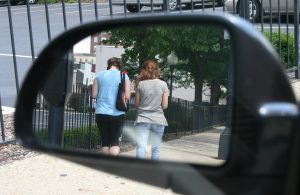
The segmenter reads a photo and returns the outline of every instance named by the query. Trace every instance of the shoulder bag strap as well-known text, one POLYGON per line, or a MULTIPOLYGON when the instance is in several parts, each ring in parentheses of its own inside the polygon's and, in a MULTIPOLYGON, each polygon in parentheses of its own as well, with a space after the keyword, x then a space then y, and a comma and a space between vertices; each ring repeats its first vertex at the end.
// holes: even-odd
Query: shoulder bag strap
POLYGON ((123 85, 125 82, 125 74, 123 74, 120 70, 120 74, 121 82, 123 85))

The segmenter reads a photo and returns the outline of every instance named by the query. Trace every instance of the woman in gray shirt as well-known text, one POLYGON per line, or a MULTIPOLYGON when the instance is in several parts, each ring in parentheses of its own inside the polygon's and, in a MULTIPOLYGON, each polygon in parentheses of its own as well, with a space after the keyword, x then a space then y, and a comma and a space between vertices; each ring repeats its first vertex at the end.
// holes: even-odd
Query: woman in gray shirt
POLYGON ((151 159, 159 159, 160 153, 160 146, 165 126, 169 125, 164 115, 163 109, 166 109, 168 105, 168 97, 169 91, 166 82, 159 79, 160 75, 160 70, 158 64, 153 60, 149 60, 145 62, 143 67, 135 83, 135 106, 137 110, 136 128, 137 144, 136 154, 137 158, 145 158, 148 138, 150 135, 151 144, 152 148, 151 152, 151 159))

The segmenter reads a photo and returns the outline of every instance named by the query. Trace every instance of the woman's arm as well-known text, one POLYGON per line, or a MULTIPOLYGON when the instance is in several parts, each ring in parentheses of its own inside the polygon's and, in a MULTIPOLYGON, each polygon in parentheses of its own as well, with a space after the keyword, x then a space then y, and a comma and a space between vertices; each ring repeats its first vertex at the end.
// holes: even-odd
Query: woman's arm
POLYGON ((169 95, 168 91, 166 91, 163 93, 162 102, 161 104, 163 109, 166 109, 168 106, 168 97, 169 95))
POLYGON ((125 80, 125 96, 126 100, 129 100, 130 98, 130 80, 128 79, 129 80, 125 80))
POLYGON ((96 99, 98 95, 98 89, 99 91, 98 82, 96 78, 95 78, 93 82, 92 91, 92 95, 91 93, 92 97, 92 98, 96 99))
POLYGON ((137 109, 140 103, 140 95, 137 88, 135 91, 135 108, 137 109))

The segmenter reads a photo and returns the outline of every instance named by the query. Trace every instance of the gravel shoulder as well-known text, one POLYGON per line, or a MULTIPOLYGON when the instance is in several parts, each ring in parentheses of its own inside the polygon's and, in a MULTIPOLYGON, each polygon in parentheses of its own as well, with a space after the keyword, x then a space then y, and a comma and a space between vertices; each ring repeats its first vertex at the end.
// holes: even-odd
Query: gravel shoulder
MULTIPOLYGON (((23 147, 18 144, 4 144, 6 145, 1 144, 0 147, 0 166, 10 163, 14 161, 28 158, 33 156, 38 155, 38 153, 27 149, 23 147)), ((12 108, 6 107, 2 107, 3 114, 4 126, 5 141, 13 140, 15 139, 14 130, 14 120, 13 115, 14 109, 12 108)))
POLYGON ((39 153, 26 149, 23 147, 17 144, 8 144, 10 145, 1 146, 0 149, 0 167, 9 163, 11 163, 17 160, 20 160, 28 158, 34 156, 39 155, 39 153))

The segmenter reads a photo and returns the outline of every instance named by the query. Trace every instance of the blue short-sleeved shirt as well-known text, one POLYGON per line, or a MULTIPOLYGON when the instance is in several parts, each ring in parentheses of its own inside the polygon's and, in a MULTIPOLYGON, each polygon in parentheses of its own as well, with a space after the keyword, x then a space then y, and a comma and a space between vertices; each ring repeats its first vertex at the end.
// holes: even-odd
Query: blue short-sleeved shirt
MULTIPOLYGON (((120 75, 120 71, 118 70, 106 70, 97 74, 96 77, 98 84, 98 88, 99 88, 98 92, 96 108, 95 113, 98 114, 104 114, 108 115, 117 116, 124 114, 125 112, 117 110, 116 107, 116 102, 118 90, 118 87, 121 80, 120 75)), ((125 76, 125 80, 128 80, 129 78, 126 74, 125 76)))

